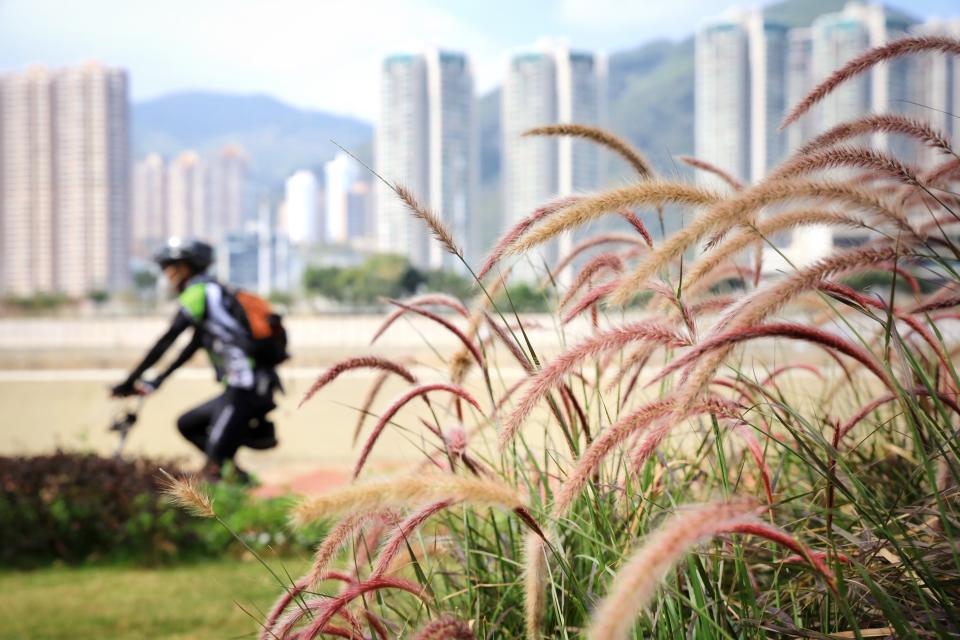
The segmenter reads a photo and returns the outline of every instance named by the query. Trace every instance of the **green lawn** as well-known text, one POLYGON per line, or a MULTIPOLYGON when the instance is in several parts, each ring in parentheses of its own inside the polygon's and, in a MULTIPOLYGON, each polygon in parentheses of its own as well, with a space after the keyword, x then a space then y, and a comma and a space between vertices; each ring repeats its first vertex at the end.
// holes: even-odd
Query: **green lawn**
MULTIPOLYGON (((268 609, 280 591, 279 585, 258 562, 228 559, 168 568, 150 569, 130 567, 52 568, 26 572, 0 571, 0 638, 34 639, 85 638, 137 639, 148 638, 204 639, 255 638, 262 612, 268 609), (256 615, 255 621, 239 607, 256 615)), ((270 563, 280 576, 285 576, 283 566, 295 577, 308 566, 305 560, 277 560, 270 563)))

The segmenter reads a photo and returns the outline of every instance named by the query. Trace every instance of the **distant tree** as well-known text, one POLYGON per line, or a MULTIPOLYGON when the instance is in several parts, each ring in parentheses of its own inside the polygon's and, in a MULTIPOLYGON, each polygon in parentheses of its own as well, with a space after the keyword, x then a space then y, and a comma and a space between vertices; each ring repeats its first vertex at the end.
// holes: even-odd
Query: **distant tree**
POLYGON ((473 296, 478 290, 473 280, 458 274, 452 271, 442 270, 431 270, 426 273, 423 288, 428 291, 446 293, 464 301, 473 296))
POLYGON ((110 298, 110 293, 104 289, 94 289, 87 293, 87 298, 97 306, 101 306, 107 302, 110 298))
POLYGON ((523 282, 508 286, 506 292, 501 292, 495 299, 497 306, 505 310, 515 310, 519 312, 543 312, 549 310, 550 296, 545 288, 531 285, 523 282))
POLYGON ((133 275, 134 288, 138 291, 143 292, 147 292, 151 291, 155 288, 157 281, 157 276, 153 271, 144 269, 136 271, 133 275))
POLYGON ((62 293, 56 292, 42 292, 29 296, 14 296, 5 299, 4 303, 23 312, 50 312, 70 303, 71 299, 62 293))
POLYGON ((290 292, 274 290, 269 293, 268 300, 271 304, 288 307, 294 302, 294 297, 290 292))

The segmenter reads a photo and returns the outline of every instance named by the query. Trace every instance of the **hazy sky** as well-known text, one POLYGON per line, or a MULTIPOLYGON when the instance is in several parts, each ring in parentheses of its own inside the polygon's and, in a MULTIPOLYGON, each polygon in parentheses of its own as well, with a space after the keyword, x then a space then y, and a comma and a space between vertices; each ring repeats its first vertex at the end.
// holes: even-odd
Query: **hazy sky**
MULTIPOLYGON (((432 45, 465 50, 473 57, 480 91, 499 84, 505 52, 529 44, 542 37, 563 37, 573 46, 611 52, 659 37, 681 37, 692 32, 698 21, 741 3, 727 0, 221 0, 0 0, 0 70, 16 69, 38 61, 55 67, 94 58, 130 70, 132 99, 139 100, 182 89, 211 89, 242 93, 263 92, 297 105, 375 119, 379 62, 386 53, 432 45)), ((921 17, 960 15, 959 0, 896 0, 891 3, 921 17)))

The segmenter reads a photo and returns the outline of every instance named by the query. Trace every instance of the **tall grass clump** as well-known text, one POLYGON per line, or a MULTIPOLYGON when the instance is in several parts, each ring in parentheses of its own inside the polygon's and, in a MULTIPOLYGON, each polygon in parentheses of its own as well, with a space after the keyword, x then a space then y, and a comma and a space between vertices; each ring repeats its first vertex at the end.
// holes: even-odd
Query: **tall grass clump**
MULTIPOLYGON (((422 367, 425 379, 416 379, 405 364, 370 355, 343 361, 321 376, 304 400, 324 403, 324 386, 343 371, 363 366, 379 372, 362 411, 374 425, 359 450, 354 483, 329 494, 304 498, 291 509, 295 524, 332 523, 307 576, 290 582, 264 623, 263 637, 568 638, 919 638, 960 636, 960 381, 954 366, 960 317, 960 219, 945 195, 960 187, 960 172, 947 139, 921 120, 866 114, 811 141, 758 184, 743 184, 713 165, 687 157, 682 161, 727 183, 722 192, 655 177, 641 154, 605 131, 574 125, 544 126, 528 134, 572 136, 605 146, 635 168, 638 180, 603 193, 566 196, 545 204, 505 233, 476 272, 476 298, 466 302, 431 296, 396 302, 383 330, 402 315, 429 331, 453 333, 458 349, 422 367), (558 318, 535 323, 515 313, 504 283, 520 254, 609 214, 624 216, 636 238, 588 238, 559 267, 573 266, 572 285, 557 284, 558 263, 543 266, 558 318), (817 261, 782 250, 773 236, 815 225, 858 234, 860 246, 828 248, 817 261), (387 428, 401 430, 423 453, 422 462, 388 475, 375 465, 376 443, 387 428), (894 134, 943 152, 931 167, 846 141, 874 134, 894 134), (682 209, 686 223, 675 234, 653 243, 638 213, 682 209), (388 404, 377 399, 387 376, 402 378, 410 387, 388 404), (781 266, 765 274, 757 249, 781 253, 781 266), (887 286, 855 285, 877 271, 890 275, 887 286)), ((786 126, 852 76, 904 54, 960 55, 960 41, 912 36, 870 51, 825 80, 791 111, 786 126)), ((405 188, 396 192, 450 254, 464 258, 438 213, 427 210, 405 188)), ((182 484, 177 498, 203 516, 214 508, 182 484)))

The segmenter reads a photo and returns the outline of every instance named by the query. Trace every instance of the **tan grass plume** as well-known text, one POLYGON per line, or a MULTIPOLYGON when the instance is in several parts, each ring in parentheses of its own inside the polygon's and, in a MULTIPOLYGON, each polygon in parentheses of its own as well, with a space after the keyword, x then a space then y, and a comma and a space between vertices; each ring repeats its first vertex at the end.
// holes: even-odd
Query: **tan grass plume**
POLYGON ((750 221, 758 210, 771 204, 795 200, 817 199, 856 208, 889 220, 899 228, 907 230, 914 238, 918 235, 909 224, 903 211, 893 208, 869 192, 844 183, 825 181, 791 181, 762 182, 708 209, 645 256, 633 272, 623 277, 621 286, 612 294, 612 302, 621 305, 629 303, 644 284, 691 246, 711 232, 727 230, 738 224, 750 221))
POLYGON ((195 516, 207 518, 215 518, 216 514, 213 508, 213 500, 202 488, 200 479, 193 475, 176 478, 160 467, 159 471, 163 476, 158 482, 162 493, 169 497, 175 504, 195 516))
POLYGON ((524 499, 517 490, 499 481, 469 476, 435 473, 419 473, 418 475, 394 478, 373 482, 351 485, 323 495, 303 499, 292 511, 292 522, 299 527, 322 518, 361 511, 417 506, 446 499, 477 505, 497 506, 507 509, 516 509, 524 506, 524 499))
POLYGON ((589 140, 606 147, 619 155, 630 164, 641 177, 648 178, 653 176, 654 172, 649 162, 635 149, 629 144, 610 132, 600 128, 579 124, 553 124, 530 129, 522 135, 527 136, 570 136, 589 140))
POLYGON ((647 205, 656 206, 671 203, 693 207, 700 207, 714 205, 722 200, 722 195, 684 183, 653 180, 615 189, 584 198, 563 210, 558 212, 514 241, 505 252, 509 254, 518 254, 550 240, 564 232, 574 229, 609 213, 614 213, 621 209, 647 205))
POLYGON ((627 637, 640 609, 648 603, 668 571, 690 550, 704 540, 751 516, 757 510, 753 501, 730 501, 685 508, 670 517, 651 534, 618 572, 606 595, 594 612, 585 636, 589 640, 623 640, 627 637))
POLYGON ((701 291, 705 276, 728 259, 733 257, 754 243, 770 238, 774 234, 804 226, 815 225, 826 225, 853 228, 866 228, 865 222, 857 217, 826 210, 809 209, 786 212, 758 222, 754 225, 747 226, 705 254, 685 271, 680 292, 691 294, 701 291))
POLYGON ((450 253, 458 257, 463 258, 463 251, 457 244, 449 230, 437 214, 422 205, 408 188, 400 184, 394 184, 394 190, 415 217, 425 222, 434 238, 450 253))

